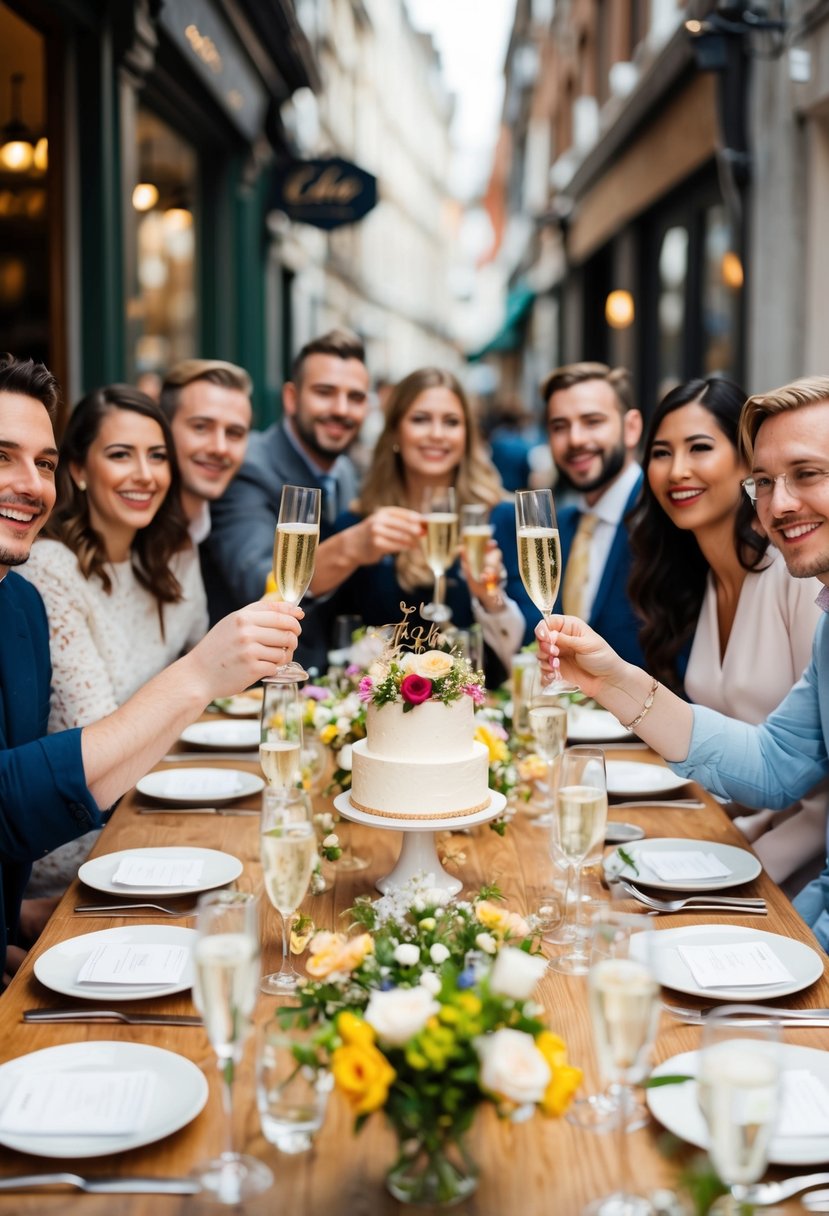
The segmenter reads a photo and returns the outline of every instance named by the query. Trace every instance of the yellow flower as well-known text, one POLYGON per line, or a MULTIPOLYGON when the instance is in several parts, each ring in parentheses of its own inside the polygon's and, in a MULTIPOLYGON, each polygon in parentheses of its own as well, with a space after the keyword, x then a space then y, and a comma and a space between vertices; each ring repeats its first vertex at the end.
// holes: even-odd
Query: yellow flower
POLYGON ((481 900, 476 905, 476 917, 481 924, 499 937, 525 937, 531 932, 528 923, 519 915, 488 900, 481 900))
POLYGON ((567 1063, 567 1048, 565 1043, 559 1036, 544 1030, 536 1040, 536 1046, 548 1064, 553 1075, 540 1103, 541 1110, 546 1116, 557 1117, 565 1113, 582 1081, 582 1070, 567 1063))
POLYGON ((317 933, 310 943, 310 956, 306 965, 308 974, 317 979, 323 979, 335 972, 352 972, 374 948, 373 941, 370 935, 365 933, 351 940, 342 934, 327 932, 317 933))
POLYGON ((474 740, 485 745, 489 754, 489 763, 503 763, 509 760, 510 754, 506 742, 502 739, 486 724, 482 723, 476 727, 474 740))
POLYGON ((336 1049, 332 1055, 331 1066, 335 1082, 350 1104, 355 1115, 368 1114, 380 1108, 386 1100, 389 1088, 397 1075, 383 1054, 373 1045, 348 1044, 336 1049))
POLYGON ((336 737, 338 732, 335 723, 330 723, 323 727, 319 733, 320 741, 325 745, 330 744, 336 737))
POLYGON ((348 1011, 344 1011, 338 1016, 336 1024, 337 1031, 345 1044, 367 1047, 374 1043, 375 1035, 373 1028, 360 1017, 348 1011))
POLYGON ((540 756, 534 753, 530 753, 518 762, 518 772, 519 776, 522 781, 541 781, 546 779, 547 775, 547 762, 540 756))

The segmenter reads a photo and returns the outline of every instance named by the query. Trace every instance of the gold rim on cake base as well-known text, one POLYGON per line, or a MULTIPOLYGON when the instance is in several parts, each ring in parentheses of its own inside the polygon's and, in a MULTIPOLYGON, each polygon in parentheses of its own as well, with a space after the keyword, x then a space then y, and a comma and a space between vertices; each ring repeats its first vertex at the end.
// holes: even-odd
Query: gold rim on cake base
POLYGON ((413 813, 407 814, 388 812, 366 806, 356 801, 352 794, 350 798, 352 807, 365 814, 392 820, 430 820, 459 818, 474 815, 489 807, 491 803, 491 797, 487 796, 486 800, 475 806, 467 809, 429 813, 413 813))

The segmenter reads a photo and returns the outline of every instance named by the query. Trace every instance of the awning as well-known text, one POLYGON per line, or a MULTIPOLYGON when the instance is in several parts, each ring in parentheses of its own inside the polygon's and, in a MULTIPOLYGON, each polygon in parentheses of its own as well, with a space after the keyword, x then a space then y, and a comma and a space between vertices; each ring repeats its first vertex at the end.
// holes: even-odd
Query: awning
POLYGON ((493 338, 482 347, 467 355, 468 362, 474 362, 491 353, 509 352, 519 349, 522 344, 525 324, 535 298, 535 292, 524 284, 511 289, 508 294, 504 320, 493 338))

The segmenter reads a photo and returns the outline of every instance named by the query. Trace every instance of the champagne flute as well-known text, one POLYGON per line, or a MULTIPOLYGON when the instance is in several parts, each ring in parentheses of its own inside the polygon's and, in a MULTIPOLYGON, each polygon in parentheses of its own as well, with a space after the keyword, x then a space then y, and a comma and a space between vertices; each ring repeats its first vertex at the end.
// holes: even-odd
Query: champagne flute
MULTIPOLYGON (((519 566, 522 581, 529 597, 541 614, 549 631, 551 614, 557 598, 561 575, 561 551, 552 491, 546 489, 534 491, 519 491, 515 501, 517 543, 519 566)), ((577 691, 577 687, 560 677, 553 678, 548 687, 557 694, 577 691)))
POLYGON ((269 788, 264 791, 260 831, 261 856, 265 888, 269 901, 280 915, 282 931, 282 964, 280 970, 263 978, 261 986, 263 992, 274 995, 293 993, 300 979, 293 966, 289 948, 290 930, 293 916, 306 894, 317 855, 317 842, 309 798, 304 790, 269 788))
POLYGON ((564 751, 567 735, 567 707, 549 693, 548 687, 542 683, 540 670, 537 666, 534 671, 528 713, 528 722, 537 753, 543 758, 547 766, 548 810, 533 820, 534 825, 548 829, 554 824, 554 808, 559 759, 564 751))
POLYGON ((444 622, 451 619, 451 611, 443 600, 443 577, 454 561, 458 544, 458 518, 454 488, 432 488, 425 490, 423 505, 426 527, 424 542, 427 563, 434 577, 433 601, 422 607, 422 616, 431 621, 444 622))
POLYGON ((589 1006, 594 1039, 601 1075, 606 1084, 617 1086, 618 1116, 615 1122, 620 1185, 618 1190, 591 1203, 584 1211, 584 1216, 655 1216, 655 1211, 648 1199, 632 1191, 628 1146, 628 1109, 632 1095, 631 1086, 643 1081, 649 1069, 649 1058, 659 1022, 659 985, 652 970, 653 932, 648 917, 604 911, 594 921, 588 981, 589 1006))
POLYGON ((735 1216, 748 1209, 745 1199, 749 1184, 759 1181, 765 1169, 778 1106, 779 1068, 779 1026, 771 1019, 760 1027, 737 1026, 724 1011, 708 1015, 704 1024, 698 1083, 698 1101, 709 1129, 709 1153, 718 1176, 731 1190, 713 1205, 710 1212, 735 1216))
MULTIPOLYGON (((298 605, 307 589, 312 577, 319 536, 321 501, 321 490, 314 488, 285 485, 282 490, 279 515, 274 540, 273 571, 277 592, 283 602, 298 605)), ((277 670, 277 679, 301 681, 308 679, 308 674, 299 663, 294 661, 281 665, 277 670)))
POLYGON ((266 780, 271 788, 287 789, 299 785, 302 778, 302 756, 303 740, 302 715, 297 684, 290 679, 286 682, 275 678, 263 680, 263 698, 260 722, 259 761, 266 780))
POLYGON ((216 1053, 222 1082, 226 1124, 226 1147, 220 1156, 195 1167, 193 1174, 214 1199, 227 1204, 237 1204, 269 1188, 273 1182, 273 1174, 262 1162, 233 1150, 232 1089, 235 1069, 241 1060, 244 1044, 250 1030, 257 997, 261 962, 256 898, 251 894, 222 890, 207 893, 199 899, 194 954, 193 1001, 203 1017, 206 1033, 216 1053))
POLYGON ((549 962, 552 969, 564 974, 582 975, 588 972, 588 959, 581 927, 581 904, 582 870, 586 859, 599 841, 604 839, 607 816, 607 791, 604 752, 597 748, 579 746, 566 749, 561 758, 553 829, 556 846, 569 862, 573 876, 572 887, 574 904, 573 937, 571 950, 549 962))
POLYGON ((476 582, 485 579, 485 559, 489 541, 493 534, 493 529, 488 520, 488 507, 483 504, 468 504, 462 507, 460 515, 460 536, 470 573, 476 582))

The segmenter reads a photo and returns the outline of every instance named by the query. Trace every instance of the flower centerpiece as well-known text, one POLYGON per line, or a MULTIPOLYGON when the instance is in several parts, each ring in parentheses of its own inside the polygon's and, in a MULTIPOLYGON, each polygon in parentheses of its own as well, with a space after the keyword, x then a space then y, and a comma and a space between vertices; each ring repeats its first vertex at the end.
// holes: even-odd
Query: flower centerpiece
POLYGON ((448 704, 464 696, 469 696, 475 705, 481 704, 485 698, 481 675, 473 669, 465 657, 444 651, 435 649, 422 651, 393 652, 391 657, 376 660, 359 683, 359 695, 364 704, 372 703, 378 706, 397 701, 403 702, 403 713, 410 712, 418 705, 430 700, 448 704))
POLYGON ((464 1140, 480 1104, 491 1103, 501 1116, 519 1121, 539 1111, 548 1118, 563 1114, 580 1082, 582 1072, 568 1063, 566 1043, 548 1028, 533 993, 546 967, 523 918, 503 907, 497 887, 485 888, 471 900, 452 904, 427 876, 372 902, 360 901, 352 910, 352 934, 320 932, 309 942, 308 978, 301 986, 298 1006, 279 1010, 280 1022, 312 1027, 311 1046, 301 1048, 303 1065, 331 1068, 336 1088, 351 1105, 357 1131, 372 1113, 382 1110, 398 1136, 399 1154, 386 1179, 394 1197, 409 1203, 452 1203, 475 1190, 478 1173, 464 1140))

